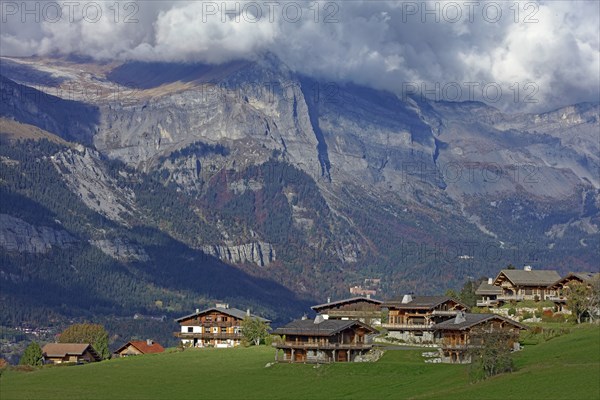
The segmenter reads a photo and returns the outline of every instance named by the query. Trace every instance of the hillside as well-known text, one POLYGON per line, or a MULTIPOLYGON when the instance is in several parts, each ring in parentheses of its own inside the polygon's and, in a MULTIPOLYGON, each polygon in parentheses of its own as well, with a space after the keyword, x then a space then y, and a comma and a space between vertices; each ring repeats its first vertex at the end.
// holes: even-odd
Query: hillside
POLYGON ((329 399, 333 398, 398 399, 510 399, 539 398, 592 400, 600 397, 600 338, 597 327, 576 327, 571 333, 534 346, 529 346, 515 356, 518 371, 471 385, 468 379, 468 366, 435 364, 425 364, 421 355, 422 350, 408 350, 388 351, 378 363, 333 364, 320 366, 279 364, 265 369, 266 364, 272 361, 273 350, 265 347, 190 351, 119 359, 77 367, 55 367, 29 373, 12 371, 5 372, 1 377, 0 394, 3 399, 43 398, 52 399, 76 398, 83 399, 116 398, 122 399, 197 398, 198 393, 211 398, 284 399, 329 399))
POLYGON ((241 61, 218 65, 132 62, 96 63, 89 60, 52 58, 0 58, 0 96, 5 99, 0 110, 0 258, 1 308, 0 325, 13 328, 23 326, 63 326, 72 319, 100 320, 120 336, 157 334, 156 339, 169 341, 174 317, 219 300, 257 311, 279 324, 302 314, 310 303, 347 296, 349 287, 380 278, 377 297, 388 298, 411 292, 434 294, 460 286, 465 280, 493 274, 508 264, 557 269, 560 273, 597 269, 596 256, 600 251, 599 104, 584 103, 539 114, 507 114, 480 102, 435 102, 416 97, 404 97, 348 83, 322 82, 299 74, 270 54, 257 61, 241 61), (136 333, 126 327, 136 314, 149 317, 155 329, 136 333))

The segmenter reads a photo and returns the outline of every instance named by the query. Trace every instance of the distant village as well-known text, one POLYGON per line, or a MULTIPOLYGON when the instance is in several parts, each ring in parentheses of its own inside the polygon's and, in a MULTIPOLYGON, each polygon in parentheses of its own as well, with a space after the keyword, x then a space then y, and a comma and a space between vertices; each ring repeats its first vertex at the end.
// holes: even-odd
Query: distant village
MULTIPOLYGON (((539 322, 541 315, 571 315, 568 301, 573 285, 591 288, 593 280, 600 281, 600 274, 587 272, 570 273, 563 277, 553 270, 536 270, 528 266, 521 269, 503 269, 495 277, 482 281, 476 289, 476 307, 471 307, 453 296, 423 296, 416 294, 405 294, 399 298, 383 301, 372 298, 379 281, 368 282, 368 289, 357 287, 351 288, 352 297, 311 306, 316 318, 304 316, 270 332, 268 319, 223 303, 176 318, 181 329, 173 334, 179 341, 179 348, 232 348, 251 341, 264 340, 274 348, 274 362, 289 363, 322 363, 375 361, 381 353, 376 344, 431 347, 427 362, 467 363, 471 361, 470 348, 482 346, 486 337, 474 332, 502 332, 503 347, 518 352, 520 331, 528 329, 527 322, 539 322), (250 321, 253 325, 252 332, 249 327, 250 321)), ((42 349, 43 364, 96 362, 103 359, 91 343, 48 343, 42 349)), ((124 343, 112 353, 113 358, 165 352, 163 347, 152 339, 124 343)), ((600 310, 596 301, 592 309, 577 311, 592 319, 600 319, 600 310)))

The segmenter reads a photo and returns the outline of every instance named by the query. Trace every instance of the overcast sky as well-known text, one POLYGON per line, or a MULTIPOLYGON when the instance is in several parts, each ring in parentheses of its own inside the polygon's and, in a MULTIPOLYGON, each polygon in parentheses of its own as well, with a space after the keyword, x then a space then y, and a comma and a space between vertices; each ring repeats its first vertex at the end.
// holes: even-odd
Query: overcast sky
POLYGON ((78 53, 99 59, 140 60, 217 63, 238 59, 253 59, 268 51, 274 53, 292 69, 325 80, 348 81, 402 93, 422 88, 428 91, 430 96, 446 100, 482 99, 503 109, 539 111, 584 101, 599 101, 600 82, 600 7, 598 1, 493 2, 489 1, 425 2, 337 1, 315 3, 274 1, 228 2, 226 13, 221 2, 180 1, 174 2, 149 1, 141 2, 28 2, 25 8, 22 2, 2 1, 1 8, 0 50, 2 55, 17 56, 78 53))

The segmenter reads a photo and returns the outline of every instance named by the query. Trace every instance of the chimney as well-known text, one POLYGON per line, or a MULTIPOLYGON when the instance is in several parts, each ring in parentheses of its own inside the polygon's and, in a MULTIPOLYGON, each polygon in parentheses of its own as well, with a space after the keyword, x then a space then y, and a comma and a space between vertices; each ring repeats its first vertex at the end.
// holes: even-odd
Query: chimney
POLYGON ((412 296, 409 294, 407 294, 403 296, 401 303, 403 304, 407 304, 411 302, 412 302, 412 296))
POLYGON ((325 318, 320 314, 318 314, 315 318, 313 322, 315 323, 313 324, 319 324, 325 321, 325 318))
POLYGON ((525 266, 524 267, 524 271, 530 271, 528 272, 532 271, 532 267, 529 265, 525 266))
POLYGON ((466 320, 464 311, 458 311, 454 320, 454 324, 459 324, 465 322, 466 320))
POLYGON ((196 308, 196 311, 195 311, 197 315, 200 311, 200 309, 198 308, 196 308))
POLYGON ((491 278, 488 278, 488 284, 491 285, 493 284, 493 278, 489 277, 491 278))
POLYGON ((151 339, 147 339, 146 342, 148 346, 152 346, 153 344, 153 340, 151 339))
POLYGON ((371 298, 371 294, 369 293, 367 293, 366 298, 369 299, 371 298))
POLYGON ((248 308, 247 307, 246 314, 249 318, 251 314, 250 312, 250 309, 248 308))
POLYGON ((327 303, 330 303, 331 301, 331 297, 327 297, 327 303))
POLYGON ((302 316, 302 320, 307 320, 308 319, 307 314, 305 314, 302 316))

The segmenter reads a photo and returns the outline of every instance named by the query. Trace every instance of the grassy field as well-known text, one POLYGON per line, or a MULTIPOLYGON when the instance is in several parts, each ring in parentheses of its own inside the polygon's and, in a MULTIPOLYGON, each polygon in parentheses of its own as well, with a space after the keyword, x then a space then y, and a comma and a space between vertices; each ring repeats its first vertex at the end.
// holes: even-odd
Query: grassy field
POLYGON ((421 356, 422 350, 408 350, 388 351, 381 360, 374 364, 296 365, 280 364, 264 368, 273 359, 274 351, 268 347, 208 350, 189 350, 184 352, 126 358, 81 366, 45 368, 32 372, 5 371, 0 380, 0 399, 189 399, 331 399, 339 398, 390 399, 412 398, 417 399, 600 399, 600 331, 598 327, 575 328, 571 333, 528 347, 514 357, 519 370, 474 384, 469 383, 468 367, 459 365, 425 364, 421 356))

